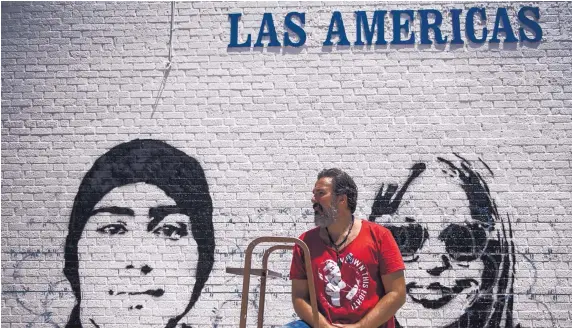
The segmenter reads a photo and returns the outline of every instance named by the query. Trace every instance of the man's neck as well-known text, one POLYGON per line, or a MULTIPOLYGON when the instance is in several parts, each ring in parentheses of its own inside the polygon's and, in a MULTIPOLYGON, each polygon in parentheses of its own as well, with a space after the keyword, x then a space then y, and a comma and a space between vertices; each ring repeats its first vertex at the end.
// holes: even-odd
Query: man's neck
POLYGON ((351 212, 346 214, 340 214, 334 223, 333 223, 327 227, 328 232, 330 236, 334 241, 339 239, 340 236, 347 233, 352 221, 352 216, 351 212))

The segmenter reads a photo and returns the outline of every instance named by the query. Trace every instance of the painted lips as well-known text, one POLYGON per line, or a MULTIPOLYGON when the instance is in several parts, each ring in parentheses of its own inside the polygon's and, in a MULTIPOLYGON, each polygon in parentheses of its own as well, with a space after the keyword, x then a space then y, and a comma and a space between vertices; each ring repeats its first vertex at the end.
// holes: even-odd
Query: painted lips
POLYGON ((112 290, 109 290, 109 295, 125 295, 123 294, 130 295, 149 295, 153 297, 159 297, 163 296, 165 292, 163 289, 159 288, 160 289, 151 289, 141 292, 117 292, 117 293, 112 290))
POLYGON ((438 309, 450 302, 450 301, 464 290, 473 286, 477 286, 480 284, 474 279, 460 279, 455 281, 455 285, 451 287, 444 286, 437 282, 432 283, 426 286, 419 285, 415 282, 408 283, 406 286, 406 291, 413 301, 420 304, 424 307, 430 309, 438 309), (425 290, 431 291, 428 293, 422 291, 425 290))
POLYGON ((143 292, 130 292, 127 294, 132 295, 149 295, 155 297, 160 297, 164 295, 164 290, 162 289, 157 289, 153 290, 147 290, 143 292))

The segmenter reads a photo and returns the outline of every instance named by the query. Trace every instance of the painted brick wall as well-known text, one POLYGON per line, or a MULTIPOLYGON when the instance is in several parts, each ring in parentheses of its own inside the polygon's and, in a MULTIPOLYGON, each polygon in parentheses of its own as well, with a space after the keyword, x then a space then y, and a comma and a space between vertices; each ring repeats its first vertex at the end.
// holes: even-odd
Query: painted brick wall
MULTIPOLYGON (((455 295, 454 300, 433 310, 409 299, 396 318, 407 327, 443 327, 470 313, 477 319, 458 327, 508 327, 507 318, 524 327, 572 327, 571 307, 572 277, 571 269, 572 100, 571 3, 482 3, 489 17, 485 26, 492 30, 496 8, 507 7, 515 27, 517 10, 526 4, 540 7, 543 41, 536 44, 466 44, 462 46, 399 46, 322 48, 332 11, 342 11, 350 41, 355 40, 354 11, 434 8, 446 13, 451 8, 467 9, 474 4, 436 3, 175 3, 171 70, 167 70, 171 3, 159 3, 24 3, 2 2, 2 327, 65 327, 77 301, 63 272, 66 258, 75 249, 65 243, 74 221, 74 200, 98 194, 97 203, 133 208, 136 219, 128 222, 128 232, 116 225, 101 227, 114 215, 92 215, 76 239, 82 302, 79 320, 89 327, 91 318, 102 327, 164 327, 169 319, 185 310, 198 278, 209 276, 197 302, 180 322, 195 327, 238 327, 242 279, 225 273, 225 267, 242 266, 247 243, 258 236, 297 236, 313 225, 310 197, 318 171, 327 167, 341 167, 353 176, 360 190, 356 216, 387 225, 406 227, 399 217, 413 215, 430 237, 427 244, 408 253, 407 283, 453 285, 460 279, 469 279, 471 286, 455 295), (212 214, 206 209, 196 216, 212 222, 215 244, 213 270, 196 274, 201 244, 209 235, 183 230, 178 212, 168 217, 172 225, 146 230, 147 208, 159 204, 181 206, 176 197, 144 181, 165 176, 188 164, 195 168, 189 177, 177 170, 184 187, 201 189, 202 205, 212 204, 212 214), (498 254, 484 254, 484 245, 475 261, 457 261, 440 246, 438 237, 453 220, 471 221, 461 176, 476 177, 470 188, 482 188, 493 209, 486 241, 504 245, 498 254), (307 43, 302 49, 274 48, 229 51, 229 13, 242 12, 241 35, 256 34, 264 11, 273 13, 279 36, 283 33, 283 17, 290 11, 306 12, 307 43), (393 184, 400 188, 418 164, 426 168, 405 193, 398 212, 383 216, 382 199, 393 184), (137 185, 115 183, 127 166, 133 170, 137 185), (502 319, 492 317, 492 310, 478 302, 488 297, 502 308, 502 319), (440 275, 428 277, 425 269, 440 266, 443 256, 452 264, 440 275), (80 186, 91 168, 103 177, 87 179, 83 191, 80 186), (165 290, 163 296, 140 295, 136 292, 165 290), (484 273, 493 274, 493 286, 484 287, 484 273), (135 161, 134 166, 113 164, 121 158, 135 161), (139 142, 134 139, 154 139, 162 142, 139 142)), ((269 281, 265 324, 279 326, 295 317, 290 301, 288 277, 269 281)), ((273 270, 288 274, 291 254, 280 252, 270 258, 273 270)), ((258 281, 253 279, 249 323, 255 323, 258 281)), ((423 289, 430 301, 441 297, 423 289)), ((255 263, 260 264, 262 249, 257 249, 255 263)), ((78 213, 90 206, 76 203, 78 213)), ((446 18, 442 31, 451 31, 446 18)))

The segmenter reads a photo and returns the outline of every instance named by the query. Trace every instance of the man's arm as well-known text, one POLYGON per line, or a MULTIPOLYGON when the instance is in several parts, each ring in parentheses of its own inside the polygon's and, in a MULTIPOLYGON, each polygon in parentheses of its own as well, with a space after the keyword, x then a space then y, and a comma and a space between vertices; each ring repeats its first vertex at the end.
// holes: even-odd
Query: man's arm
MULTIPOLYGON (((314 321, 313 323, 312 308, 310 302, 310 297, 308 284, 307 280, 300 280, 292 279, 292 300, 295 311, 300 318, 313 327, 314 321)), ((325 317, 319 312, 319 322, 320 326, 315 328, 326 328, 337 327, 331 325, 325 317)))
POLYGON ((389 320, 405 302, 406 298, 405 294, 405 280, 403 270, 400 270, 381 277, 384 288, 386 293, 370 311, 356 324, 340 325, 340 327, 351 328, 377 328, 389 320))

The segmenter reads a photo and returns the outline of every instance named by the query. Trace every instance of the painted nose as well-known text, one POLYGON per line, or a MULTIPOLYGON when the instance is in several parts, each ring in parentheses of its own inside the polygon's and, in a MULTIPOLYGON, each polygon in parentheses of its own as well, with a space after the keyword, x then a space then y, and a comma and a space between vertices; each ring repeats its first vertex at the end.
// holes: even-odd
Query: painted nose
POLYGON ((439 276, 445 271, 451 268, 451 266, 450 261, 446 255, 442 255, 441 257, 441 261, 442 261, 441 265, 435 267, 431 269, 427 269, 426 272, 433 276, 439 276))
POLYGON ((145 276, 153 270, 153 268, 146 264, 145 264, 138 268, 133 265, 128 265, 127 264, 126 269, 139 269, 145 276))

